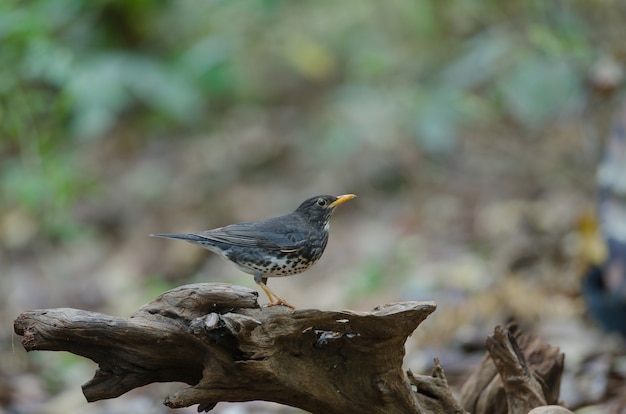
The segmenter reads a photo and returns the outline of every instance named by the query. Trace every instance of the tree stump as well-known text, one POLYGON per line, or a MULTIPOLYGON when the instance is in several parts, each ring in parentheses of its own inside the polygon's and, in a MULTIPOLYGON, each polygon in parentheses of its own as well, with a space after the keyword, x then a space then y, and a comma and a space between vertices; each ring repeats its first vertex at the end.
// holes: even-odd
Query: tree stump
MULTIPOLYGON (((83 392, 88 402, 117 397, 134 388, 154 382, 184 382, 190 386, 166 397, 165 404, 173 409, 198 404, 198 411, 209 411, 222 401, 236 402, 256 400, 272 401, 316 413, 465 413, 463 406, 453 397, 441 366, 436 359, 432 375, 417 375, 403 371, 404 344, 407 338, 436 307, 433 302, 401 302, 378 307, 370 312, 305 310, 293 310, 282 306, 259 308, 256 291, 247 288, 215 283, 204 283, 178 287, 163 294, 128 318, 123 318, 75 309, 49 309, 23 312, 14 322, 15 333, 23 336, 22 343, 26 351, 39 350, 66 351, 89 358, 99 365, 93 378, 82 386, 83 392)), ((528 398, 529 404, 542 405, 553 400, 554 391, 548 383, 550 399, 528 398)), ((525 387, 517 389, 513 386, 503 390, 504 397, 517 391, 536 392, 525 387)), ((497 370, 519 362, 510 360, 495 364, 497 370)), ((474 382, 476 395, 486 395, 479 385, 485 382, 474 382)))

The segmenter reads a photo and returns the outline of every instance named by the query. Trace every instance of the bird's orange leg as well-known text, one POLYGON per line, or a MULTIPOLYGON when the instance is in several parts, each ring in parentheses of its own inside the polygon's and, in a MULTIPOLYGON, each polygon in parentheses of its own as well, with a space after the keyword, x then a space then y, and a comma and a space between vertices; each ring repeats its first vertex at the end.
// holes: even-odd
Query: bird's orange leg
POLYGON ((267 285, 261 280, 257 280, 261 278, 254 277, 256 283, 260 286, 268 298, 269 302, 268 306, 284 305, 291 308, 295 310, 295 307, 287 302, 274 292, 267 287, 267 285))

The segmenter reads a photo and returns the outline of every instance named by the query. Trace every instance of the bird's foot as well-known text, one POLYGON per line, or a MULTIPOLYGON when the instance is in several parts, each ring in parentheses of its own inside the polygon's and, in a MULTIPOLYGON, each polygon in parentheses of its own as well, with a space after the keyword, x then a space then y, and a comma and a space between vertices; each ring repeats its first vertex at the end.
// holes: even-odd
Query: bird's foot
POLYGON ((287 306, 293 310, 297 309, 292 305, 280 298, 274 302, 271 302, 267 304, 268 307, 280 305, 287 306))
POLYGON ((255 275, 255 282, 262 288, 266 295, 269 301, 268 306, 285 305, 295 311, 295 307, 284 300, 279 296, 268 288, 261 276, 263 275, 255 275))

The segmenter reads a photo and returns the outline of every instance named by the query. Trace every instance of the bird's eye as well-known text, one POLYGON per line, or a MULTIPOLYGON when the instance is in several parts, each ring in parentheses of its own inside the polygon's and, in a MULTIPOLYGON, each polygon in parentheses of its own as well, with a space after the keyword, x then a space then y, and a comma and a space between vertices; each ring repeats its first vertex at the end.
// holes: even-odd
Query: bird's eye
POLYGON ((321 198, 317 200, 317 205, 322 207, 326 205, 327 203, 327 201, 325 199, 321 198))

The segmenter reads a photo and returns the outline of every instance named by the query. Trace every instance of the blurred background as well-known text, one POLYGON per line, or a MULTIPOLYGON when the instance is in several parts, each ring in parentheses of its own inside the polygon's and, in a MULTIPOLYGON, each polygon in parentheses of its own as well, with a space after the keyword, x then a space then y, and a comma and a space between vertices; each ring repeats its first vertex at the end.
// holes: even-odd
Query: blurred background
MULTIPOLYGON (((298 308, 371 310, 374 306, 405 300, 435 300, 439 306, 408 341, 405 365, 417 373, 429 373, 434 356, 440 357, 450 381, 457 388, 482 356, 484 341, 496 325, 515 320, 567 354, 561 399, 579 413, 620 412, 624 406, 626 363, 623 340, 596 324, 580 291, 589 264, 602 265, 608 251, 597 231, 598 170, 620 101, 626 56, 626 3, 616 1, 512 1, 440 2, 433 0, 291 2, 284 0, 214 1, 84 0, 30 1, 4 0, 0 8, 0 413, 168 413, 161 399, 184 384, 153 384, 113 400, 87 404, 79 387, 93 375, 95 364, 67 353, 37 352, 26 354, 12 328, 13 320, 27 308, 72 307, 126 317, 167 289, 191 282, 224 282, 256 288, 253 279, 205 250, 184 243, 147 237, 154 232, 189 232, 288 213, 312 195, 354 193, 359 197, 339 208, 333 216, 328 250, 317 265, 300 276, 270 280, 270 287, 298 308)), ((268 403, 218 404, 215 413, 294 413, 299 411, 268 403)))

